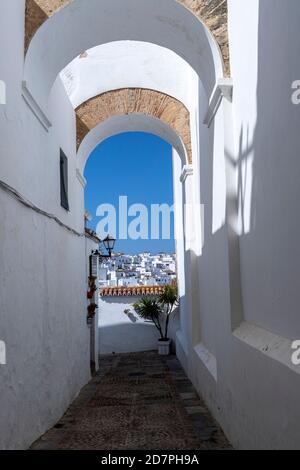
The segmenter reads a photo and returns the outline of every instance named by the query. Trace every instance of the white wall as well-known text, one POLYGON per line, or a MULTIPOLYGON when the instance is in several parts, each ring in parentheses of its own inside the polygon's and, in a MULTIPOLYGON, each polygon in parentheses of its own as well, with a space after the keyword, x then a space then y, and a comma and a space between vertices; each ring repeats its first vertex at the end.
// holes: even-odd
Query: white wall
MULTIPOLYGON (((236 133, 241 142, 239 150, 240 185, 245 195, 245 201, 240 210, 243 223, 241 229, 241 258, 245 320, 288 338, 300 338, 300 324, 298 310, 300 295, 298 279, 300 278, 299 247, 300 227, 298 211, 300 165, 299 161, 300 145, 299 134, 300 108, 291 102, 291 84, 300 77, 298 52, 300 44, 299 27, 300 6, 298 0, 290 0, 286 5, 277 0, 265 0, 258 3, 258 24, 249 25, 251 37, 258 34, 257 47, 253 41, 251 60, 258 66, 249 68, 240 57, 240 53, 233 47, 233 72, 237 82, 235 93, 236 133), (245 83, 243 89, 239 83, 245 83)), ((243 48, 250 49, 247 31, 243 36, 243 48)), ((236 10, 235 15, 245 15, 236 10)), ((233 40, 240 33, 236 31, 233 40)))
POLYGON ((292 340, 299 338, 299 235, 300 225, 297 217, 300 186, 299 139, 300 108, 291 103, 291 83, 299 77, 299 53, 300 39, 298 25, 300 6, 298 1, 282 2, 278 0, 255 0, 248 2, 229 0, 229 23, 231 66, 234 83, 233 104, 223 103, 226 141, 230 142, 228 119, 233 115, 235 149, 226 145, 223 161, 216 141, 213 160, 209 160, 209 152, 204 152, 203 144, 210 148, 214 134, 220 136, 222 113, 221 108, 213 127, 207 132, 200 125, 200 176, 201 200, 205 205, 205 236, 203 249, 199 261, 200 285, 199 292, 200 342, 189 349, 188 373, 236 448, 246 449, 300 449, 300 409, 299 404, 300 368, 292 364, 292 340), (227 167, 227 210, 232 201, 231 182, 228 177, 235 174, 238 192, 238 219, 228 218, 227 226, 222 223, 216 224, 216 211, 221 222, 223 214, 225 163, 227 167), (239 240, 240 266, 231 257, 228 235, 234 226, 239 240), (239 304, 238 283, 235 290, 229 292, 233 285, 232 280, 240 268, 242 305, 239 304))
MULTIPOLYGON (((300 108, 291 103, 291 84, 299 75, 299 49, 300 45, 299 26, 300 6, 298 1, 261 0, 253 3, 251 14, 247 9, 241 9, 237 1, 230 1, 231 22, 232 72, 235 81, 234 104, 236 143, 238 159, 240 197, 240 251, 244 325, 235 334, 234 347, 242 350, 249 367, 243 390, 249 398, 249 409, 253 410, 259 406, 260 413, 249 420, 249 444, 255 446, 300 448, 300 407, 295 390, 300 388, 300 368, 292 366, 290 345, 294 339, 300 338, 299 304, 300 300, 299 285, 300 267, 298 262, 300 253, 299 246, 300 226, 298 212, 300 163, 299 159, 300 145, 299 136, 300 108), (267 351, 267 358, 262 352, 267 351)), ((243 373, 240 366, 236 373, 243 373)))
MULTIPOLYGON (((7 350, 7 365, 0 367, 0 449, 22 449, 28 446, 58 420, 90 376, 90 365, 89 332, 86 323, 85 239, 72 234, 51 220, 28 209, 0 189, 0 338, 5 341, 7 350)), ((24 1, 3 0, 0 7, 0 77, 7 85, 7 105, 0 105, 0 179, 11 185, 40 208, 55 215, 65 223, 83 233, 83 191, 76 178, 75 141, 75 121, 72 107, 59 83, 54 88, 50 99, 51 115, 53 126, 48 133, 25 103, 21 93, 24 53, 24 1), (61 146, 69 158, 70 213, 60 207, 59 169, 59 150, 61 146)))
MULTIPOLYGON (((140 297, 128 297, 124 296, 120 297, 109 296, 100 298, 99 303, 99 354, 125 353, 152 350, 156 350, 158 346, 159 333, 153 323, 142 320, 138 316, 134 311, 133 304, 139 301, 140 297), (129 317, 124 313, 124 309, 128 309, 133 313, 129 317)), ((178 327, 179 313, 176 309, 170 322, 170 337, 174 339, 178 327)))

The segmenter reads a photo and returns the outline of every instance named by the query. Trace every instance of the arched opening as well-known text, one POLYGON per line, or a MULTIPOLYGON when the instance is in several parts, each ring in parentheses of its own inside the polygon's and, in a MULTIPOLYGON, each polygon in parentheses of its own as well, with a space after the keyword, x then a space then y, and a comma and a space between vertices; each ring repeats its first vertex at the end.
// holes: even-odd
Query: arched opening
MULTIPOLYGON (((87 182, 85 176, 86 165, 90 156, 94 154, 101 145, 114 136, 123 135, 125 131, 133 136, 137 133, 151 134, 164 141, 172 151, 172 181, 174 205, 172 209, 175 221, 175 228, 174 226, 176 245, 176 250, 174 250, 176 257, 176 267, 178 290, 181 301, 180 314, 177 311, 177 322, 173 329, 173 333, 174 345, 177 340, 177 330, 183 330, 187 335, 187 328, 186 324, 188 315, 187 310, 185 287, 185 264, 184 260, 185 256, 184 227, 184 200, 182 192, 183 190, 180 180, 181 175, 184 168, 189 168, 188 162, 187 151, 182 140, 172 127, 156 117, 149 116, 141 113, 132 113, 113 117, 99 124, 87 134, 79 148, 77 157, 78 163, 79 180, 85 189, 87 182)), ((108 346, 104 338, 104 342, 99 348, 103 347, 102 352, 108 346)), ((157 165, 156 172, 157 179, 159 177, 161 169, 157 165)), ((147 178, 145 174, 140 174, 141 181, 145 181, 147 178)), ((153 333, 149 330, 151 343, 153 347, 153 333)), ((112 186, 116 194, 118 189, 114 182, 112 186)), ((113 328, 108 335, 108 338, 112 338, 113 328)), ((163 210, 165 202, 161 201, 163 210)), ((148 236, 152 236, 151 229, 148 236)), ((155 231, 153 236, 157 236, 155 231)), ((157 224, 160 225, 160 219, 157 224)))
MULTIPOLYGON (((166 285, 177 284, 177 270, 179 253, 175 254, 174 223, 175 213, 173 189, 173 153, 171 144, 148 132, 126 132, 117 134, 102 141, 89 156, 84 173, 87 184, 85 190, 85 205, 92 217, 89 228, 95 231, 100 239, 104 239, 108 234, 113 234, 117 240, 116 250, 112 258, 101 260, 99 272, 99 284, 100 294, 98 302, 99 306, 99 354, 128 353, 157 349, 159 335, 153 323, 139 317, 134 309, 134 304, 144 296, 158 297, 166 285)), ((176 344, 176 332, 179 328, 179 310, 172 315, 169 333, 176 344)), ((175 240, 177 245, 182 240, 175 240)))
POLYGON ((78 150, 77 157, 77 166, 79 174, 83 177, 86 162, 90 154, 99 143, 112 136, 124 132, 148 132, 153 134, 168 142, 179 154, 182 168, 188 164, 187 153, 186 149, 181 139, 172 128, 157 118, 143 114, 134 114, 115 116, 99 124, 86 135, 81 144, 78 150))

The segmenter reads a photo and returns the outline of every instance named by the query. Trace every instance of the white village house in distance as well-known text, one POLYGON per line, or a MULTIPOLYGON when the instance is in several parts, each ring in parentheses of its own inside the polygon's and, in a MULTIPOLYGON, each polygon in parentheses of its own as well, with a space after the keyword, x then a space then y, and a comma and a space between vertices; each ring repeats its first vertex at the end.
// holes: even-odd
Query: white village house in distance
POLYGON ((161 253, 154 255, 148 252, 135 255, 117 254, 111 258, 102 263, 99 269, 99 289, 107 287, 125 287, 148 286, 163 286, 173 284, 176 280, 176 259, 175 254, 161 253))
MULTIPOLYGON (((99 268, 99 318, 98 322, 99 332, 98 344, 100 354, 124 353, 152 350, 157 349, 158 334, 153 322, 142 320, 134 313, 134 304, 144 297, 157 297, 163 293, 164 286, 177 284, 177 279, 175 255, 165 253, 153 254, 147 252, 134 255, 120 253, 113 255, 111 259, 103 260, 99 268)), ((171 323, 170 336, 176 343, 176 333, 179 328, 178 313, 171 323)))

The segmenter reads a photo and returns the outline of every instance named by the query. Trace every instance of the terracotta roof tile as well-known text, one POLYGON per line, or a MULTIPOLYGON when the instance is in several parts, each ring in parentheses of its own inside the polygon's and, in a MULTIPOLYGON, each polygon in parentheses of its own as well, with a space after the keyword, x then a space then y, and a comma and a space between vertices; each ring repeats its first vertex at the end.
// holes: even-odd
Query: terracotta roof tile
POLYGON ((161 295, 164 291, 164 286, 138 286, 134 287, 112 287, 104 288, 100 289, 100 297, 117 296, 133 296, 156 295, 161 295))

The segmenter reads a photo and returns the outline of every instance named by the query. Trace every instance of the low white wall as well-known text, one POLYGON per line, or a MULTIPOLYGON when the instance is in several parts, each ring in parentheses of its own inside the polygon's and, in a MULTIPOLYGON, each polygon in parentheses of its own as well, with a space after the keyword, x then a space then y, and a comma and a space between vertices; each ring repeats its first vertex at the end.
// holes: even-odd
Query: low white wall
MULTIPOLYGON (((133 304, 139 301, 140 297, 118 297, 111 296, 99 298, 99 354, 125 353, 152 350, 156 350, 158 346, 159 333, 153 323, 142 320, 138 316, 134 311, 133 304), (125 309, 130 309, 132 313, 129 317, 124 312, 125 309)), ((178 313, 174 311, 174 316, 171 321, 170 330, 170 336, 174 338, 174 332, 178 327, 178 313)))

